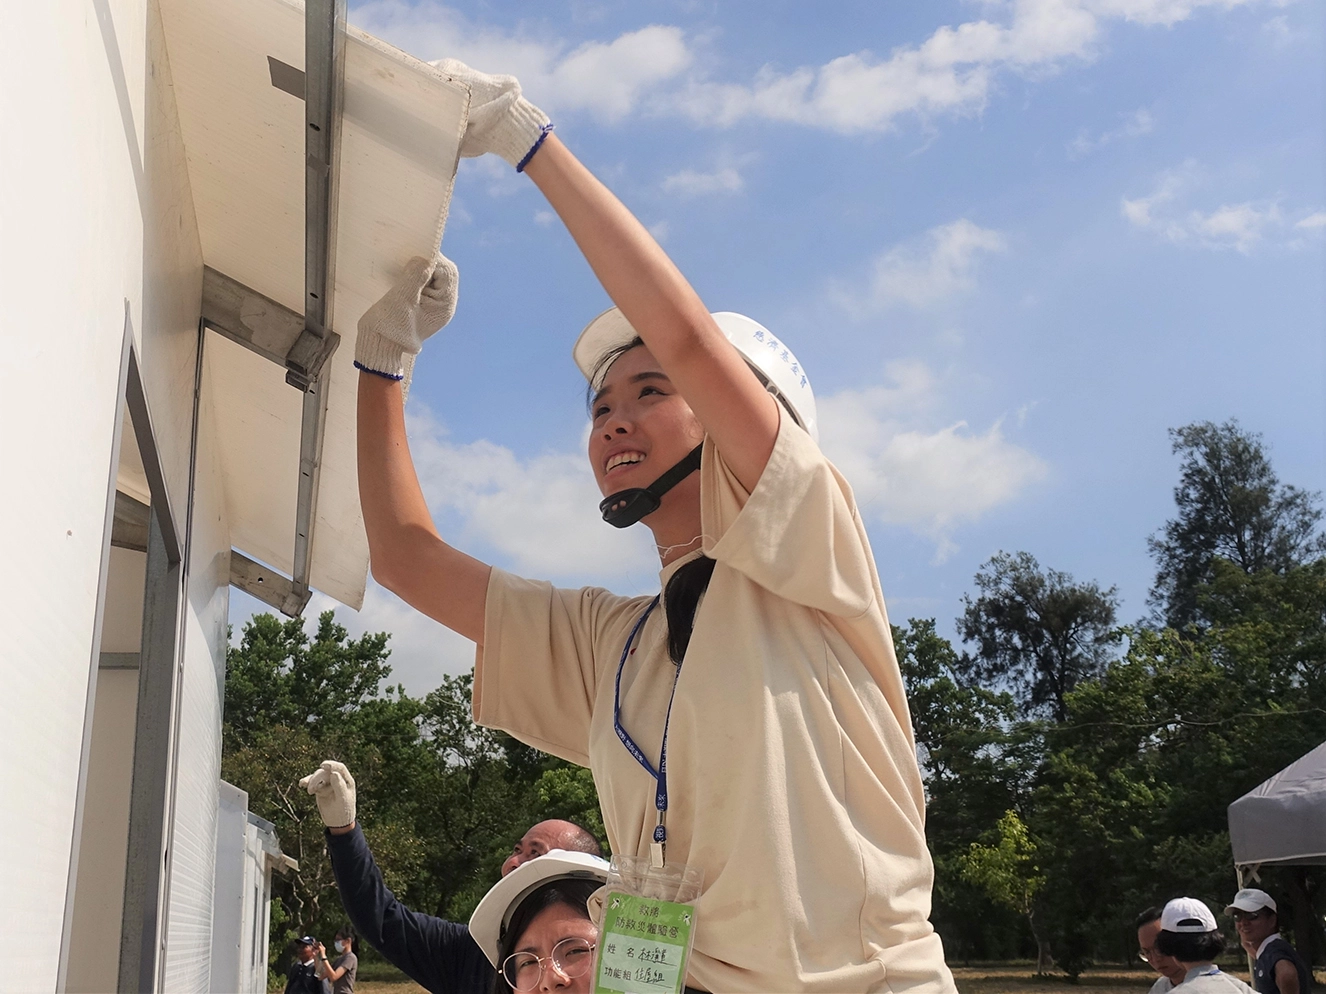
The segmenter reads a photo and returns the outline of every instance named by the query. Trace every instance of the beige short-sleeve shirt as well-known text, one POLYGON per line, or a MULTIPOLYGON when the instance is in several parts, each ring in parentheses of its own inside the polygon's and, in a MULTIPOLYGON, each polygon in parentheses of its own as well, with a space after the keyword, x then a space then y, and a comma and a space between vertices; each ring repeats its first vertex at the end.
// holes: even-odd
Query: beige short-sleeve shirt
MULTIPOLYGON (((705 875, 688 984, 710 991, 954 991, 939 939, 929 924, 932 866, 923 835, 924 803, 910 719, 871 551, 849 487, 805 432, 784 416, 774 451, 754 491, 748 494, 707 439, 700 469, 705 553, 717 562, 677 682, 668 731, 667 858, 701 867, 705 875)), ((624 644, 652 597, 621 597, 599 588, 560 589, 493 569, 488 592, 484 643, 476 655, 475 720, 593 771, 613 851, 646 856, 656 824, 655 781, 631 756, 613 731, 614 686, 624 644)), ((621 723, 656 768, 676 669, 667 653, 664 611, 650 613, 621 675, 621 723)), ((685 558, 662 570, 663 586, 685 558)))

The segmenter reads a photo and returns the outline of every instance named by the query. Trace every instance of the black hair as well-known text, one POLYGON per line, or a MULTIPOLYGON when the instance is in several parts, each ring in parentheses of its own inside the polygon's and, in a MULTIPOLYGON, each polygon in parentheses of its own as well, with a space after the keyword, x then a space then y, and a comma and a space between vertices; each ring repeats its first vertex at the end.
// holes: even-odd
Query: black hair
POLYGON ((566 905, 586 920, 591 920, 587 906, 588 900, 601 885, 598 880, 586 878, 564 878, 550 881, 537 888, 524 898, 512 916, 509 923, 499 939, 496 970, 491 994, 514 994, 502 971, 502 965, 511 954, 535 917, 544 910, 558 904, 566 905))
POLYGON ((359 950, 359 939, 352 926, 347 924, 336 930, 335 937, 347 940, 349 944, 349 951, 357 954, 359 950))
POLYGON ((1156 941, 1156 948, 1161 954, 1172 957, 1183 963, 1195 963, 1213 961, 1225 950, 1225 939, 1219 931, 1184 933, 1161 930, 1156 941))
POLYGON ((1150 906, 1139 914, 1136 919, 1134 927, 1138 929, 1144 926, 1160 919, 1162 915, 1162 909, 1156 906, 1150 906))
POLYGON ((701 555, 695 559, 680 566, 669 580, 663 598, 668 630, 667 639, 669 654, 674 663, 681 665, 693 631, 694 622, 700 599, 706 591, 716 564, 714 559, 701 555))
POLYGON ((602 386, 602 382, 609 368, 625 353, 645 344, 642 338, 636 334, 630 341, 613 347, 598 358, 591 369, 586 390, 586 404, 592 420, 593 414, 592 408, 594 400, 602 386))

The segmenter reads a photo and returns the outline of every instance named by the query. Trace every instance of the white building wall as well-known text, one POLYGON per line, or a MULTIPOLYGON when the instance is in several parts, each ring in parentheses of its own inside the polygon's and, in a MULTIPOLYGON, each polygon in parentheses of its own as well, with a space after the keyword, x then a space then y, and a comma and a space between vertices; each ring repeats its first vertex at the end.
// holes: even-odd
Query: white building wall
POLYGON ((125 302, 136 325, 141 320, 143 201, 138 197, 144 146, 144 0, 45 0, 39 3, 6 3, 0 48, 0 233, 0 337, 6 353, 0 380, 0 458, 23 483, 0 490, 0 511, 6 521, 5 560, 24 565, 0 577, 0 629, 6 633, 4 660, 5 692, 0 705, 0 790, 8 816, 0 820, 0 953, 8 990, 51 990, 56 988, 81 760, 94 664, 93 634, 104 541, 125 302))
POLYGON ((190 548, 176 773, 175 816, 171 837, 163 989, 171 992, 208 991, 212 942, 218 794, 221 754, 220 733, 228 609, 230 544, 225 512, 220 463, 215 442, 210 377, 204 375, 199 415, 199 443, 195 475, 192 542, 190 548))

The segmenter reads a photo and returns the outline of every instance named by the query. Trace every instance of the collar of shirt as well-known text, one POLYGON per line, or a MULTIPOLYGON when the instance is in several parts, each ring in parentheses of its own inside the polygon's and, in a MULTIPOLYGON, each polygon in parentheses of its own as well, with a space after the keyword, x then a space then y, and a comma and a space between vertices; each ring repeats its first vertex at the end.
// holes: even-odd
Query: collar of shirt
POLYGON ((1207 963, 1207 964, 1195 966, 1189 969, 1184 979, 1184 984, 1197 977, 1216 974, 1220 972, 1219 967, 1213 963, 1207 963))
POLYGON ((1273 941, 1281 937, 1278 932, 1270 935, 1261 942, 1253 959, 1259 958, 1269 944, 1273 941))

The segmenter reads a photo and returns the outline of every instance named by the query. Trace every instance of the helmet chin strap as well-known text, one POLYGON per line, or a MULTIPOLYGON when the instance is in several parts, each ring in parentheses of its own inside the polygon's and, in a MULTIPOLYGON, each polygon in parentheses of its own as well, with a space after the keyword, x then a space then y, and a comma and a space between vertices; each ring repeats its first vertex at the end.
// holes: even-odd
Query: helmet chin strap
POLYGON ((634 524, 660 507, 662 496, 673 487, 700 467, 702 444, 696 446, 689 454, 664 473, 646 488, 630 488, 610 495, 600 502, 599 508, 605 521, 617 528, 624 528, 634 524))

